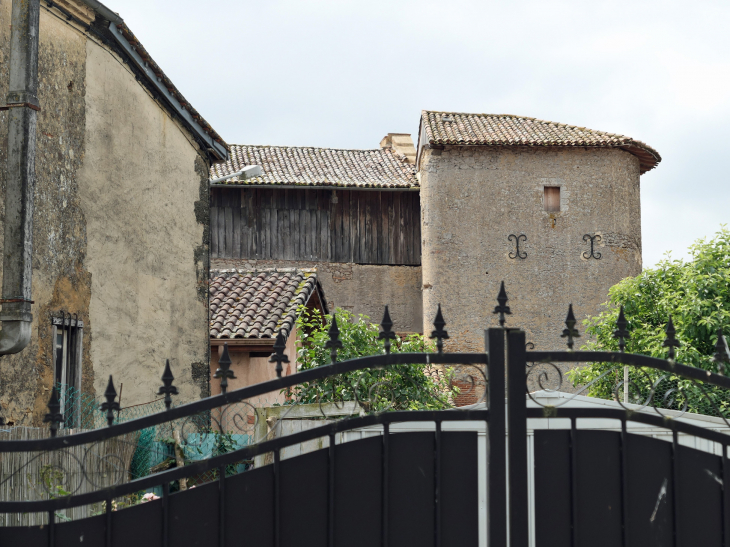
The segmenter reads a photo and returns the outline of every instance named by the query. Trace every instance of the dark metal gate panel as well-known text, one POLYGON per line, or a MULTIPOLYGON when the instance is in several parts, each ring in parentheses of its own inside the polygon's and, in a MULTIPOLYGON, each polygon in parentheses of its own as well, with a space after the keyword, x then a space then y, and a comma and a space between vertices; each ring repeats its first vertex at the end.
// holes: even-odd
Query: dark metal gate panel
MULTIPOLYGON (((85 519, 56 524, 56 541, 58 545, 78 547, 87 547, 90 545, 103 545, 106 534, 106 516, 102 515, 85 519)), ((26 546, 36 546, 32 543, 27 543, 26 546)))
POLYGON ((721 546, 723 533, 722 512, 722 461, 720 457, 692 448, 677 446, 675 459, 671 442, 624 433, 626 480, 622 480, 622 433, 599 431, 537 430, 535 434, 535 530, 537 547, 571 544, 572 526, 576 537, 575 547, 594 547, 622 545, 646 545, 670 547, 674 545, 674 514, 678 520, 676 528, 677 546, 721 546), (622 483, 626 489, 626 542, 622 535, 622 483), (676 468, 677 483, 673 479, 673 464, 676 468), (673 499, 678 499, 677 507, 673 506, 673 499))
POLYGON ((625 437, 627 470, 626 477, 628 510, 626 511, 627 519, 627 535, 631 540, 632 544, 656 547, 670 547, 674 546, 673 533, 673 512, 672 445, 667 442, 639 435, 627 434, 625 437))
POLYGON ((442 436, 441 459, 441 469, 442 501, 441 514, 442 524, 441 543, 442 547, 465 547, 478 545, 478 510, 478 462, 477 435, 466 432, 444 432, 442 436))
POLYGON ((274 543, 274 479, 273 466, 269 465, 261 468, 252 470, 227 478, 225 496, 226 538, 245 538, 250 545, 260 547, 273 547, 274 543))
POLYGON ((21 546, 46 547, 48 544, 48 530, 44 527, 0 527, 0 545, 5 546, 21 546))
POLYGON ((335 472, 334 543, 339 547, 370 547, 381 544, 382 510, 382 437, 378 436, 338 445, 335 451, 335 472))
POLYGON ((620 434, 602 431, 587 431, 575 430, 573 434, 573 476, 576 481, 574 507, 575 505, 576 547, 614 547, 622 543, 621 467, 620 434))
POLYGON ((112 512, 112 547, 158 547, 162 538, 163 524, 163 507, 162 500, 155 500, 118 511, 112 512))
POLYGON ((572 544, 571 524, 572 520, 570 487, 571 477, 570 430, 536 430, 534 436, 535 486, 535 527, 536 547, 568 546, 572 544))
POLYGON ((691 546, 713 547, 722 545, 722 480, 721 459, 710 454, 678 445, 676 453, 677 478, 678 483, 675 487, 675 494, 678 501, 676 509, 679 546, 691 546))
MULTIPOLYGON (((328 450, 318 450, 311 453, 291 458, 280 463, 279 494, 280 518, 279 529, 281 547, 327 546, 328 508, 328 450)), ((242 506, 239 511, 245 511, 242 506)))
POLYGON ((170 546, 205 547, 219 544, 219 486, 216 481, 183 491, 178 492, 169 496, 169 519, 168 530, 170 546))
POLYGON ((417 545, 421 547, 432 547, 434 541, 434 433, 402 433, 390 436, 388 480, 389 485, 388 544, 393 546, 408 545, 417 545))

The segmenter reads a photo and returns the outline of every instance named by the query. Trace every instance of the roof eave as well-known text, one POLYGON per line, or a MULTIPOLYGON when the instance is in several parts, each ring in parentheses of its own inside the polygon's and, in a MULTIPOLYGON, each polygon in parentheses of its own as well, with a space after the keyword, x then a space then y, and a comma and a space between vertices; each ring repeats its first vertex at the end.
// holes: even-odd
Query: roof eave
POLYGON ((120 29, 124 24, 119 18, 119 22, 109 22, 109 30, 116 41, 144 75, 148 81, 160 94, 174 111, 186 124, 191 131, 208 147, 208 151, 218 160, 226 161, 228 157, 228 148, 215 139, 193 117, 190 111, 182 106, 178 99, 163 83, 125 37, 120 29))

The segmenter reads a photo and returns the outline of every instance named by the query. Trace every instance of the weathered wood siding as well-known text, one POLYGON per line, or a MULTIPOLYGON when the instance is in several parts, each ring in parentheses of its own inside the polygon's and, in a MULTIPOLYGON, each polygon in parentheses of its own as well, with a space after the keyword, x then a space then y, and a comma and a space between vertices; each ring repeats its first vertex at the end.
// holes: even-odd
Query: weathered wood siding
POLYGON ((380 191, 289 189, 236 189, 214 188, 211 192, 211 257, 216 258, 271 259, 394 265, 421 265, 420 201, 418 191, 380 191))

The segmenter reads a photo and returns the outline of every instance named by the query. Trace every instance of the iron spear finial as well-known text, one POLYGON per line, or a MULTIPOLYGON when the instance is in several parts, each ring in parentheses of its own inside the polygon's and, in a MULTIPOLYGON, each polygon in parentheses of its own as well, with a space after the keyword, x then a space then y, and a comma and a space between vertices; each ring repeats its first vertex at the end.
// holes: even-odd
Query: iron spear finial
POLYGON ((616 324, 617 329, 613 333, 613 338, 618 339, 619 343, 619 350, 623 353, 625 348, 626 342, 630 337, 630 333, 627 329, 628 323, 625 317, 624 312, 624 307, 625 306, 621 305, 619 315, 616 324))
POLYGON ((727 364, 730 363, 730 351, 726 340, 722 333, 722 329, 718 327, 717 336, 717 341, 715 347, 716 351, 713 356, 713 360, 718 366, 719 373, 724 375, 727 364))
POLYGON ((48 405, 49 413, 45 414, 43 421, 45 423, 50 421, 50 431, 51 437, 55 437, 58 429, 58 424, 64 421, 64 415, 60 412, 61 408, 60 398, 57 387, 54 385, 48 405))
POLYGON ((276 363, 275 370, 278 378, 281 378, 283 370, 282 363, 289 363, 289 358, 284 352, 286 348, 286 339, 281 329, 277 334, 275 344, 273 345, 274 353, 270 356, 269 361, 271 363, 276 363))
POLYGON ((444 328, 446 324, 442 314, 440 303, 439 302, 436 316, 433 323, 435 330, 432 331, 430 338, 437 340, 437 349, 439 354, 443 353, 443 339, 449 339, 449 334, 444 328))
POLYGON ((223 351, 218 361, 219 367, 214 374, 214 378, 220 378, 220 386, 222 395, 226 393, 228 384, 228 379, 236 379, 234 372, 230 369, 231 361, 227 344, 224 342, 223 351))
POLYGON ((117 394, 113 384, 112 374, 110 375, 108 385, 104 394, 106 402, 102 403, 100 409, 107 412, 107 421, 109 426, 113 425, 114 417, 113 410, 120 411, 120 407, 119 402, 115 401, 117 394))
POLYGON ((578 331, 575 327, 576 321, 571 303, 569 306, 569 310, 565 322, 567 328, 563 330, 561 337, 566 338, 567 336, 567 344, 569 349, 572 350, 574 343, 574 338, 581 337, 578 331))
POLYGON ((330 349, 330 353, 332 364, 336 363, 337 359, 337 350, 342 348, 343 346, 342 342, 339 340, 339 336, 340 332, 337 323, 335 314, 333 314, 331 323, 330 327, 328 331, 329 336, 329 340, 326 342, 325 347, 330 349))
POLYGON ((673 324, 672 316, 670 314, 669 319, 665 331, 666 337, 662 345, 668 348, 668 358, 672 360, 675 358, 675 348, 678 348, 680 345, 680 341, 675 338, 676 330, 673 324))
POLYGON ((172 400, 171 395, 178 395, 178 388, 172 385, 174 380, 174 377, 171 371, 169 359, 167 359, 164 371, 162 376, 163 386, 160 387, 157 394, 166 396, 164 402, 167 410, 170 409, 172 400))
POLYGON ((499 293, 497 298, 498 304, 494 309, 493 314, 499 314, 499 321, 500 327, 503 327, 505 322, 505 315, 510 315, 511 313, 510 307, 507 305, 508 299, 505 288, 504 281, 502 281, 499 293))
POLYGON ((384 340, 384 347, 386 354, 390 354, 391 344, 391 340, 395 340, 396 336, 392 330, 393 324, 389 314, 389 309, 386 304, 383 318, 381 324, 382 331, 379 333, 378 338, 384 340))

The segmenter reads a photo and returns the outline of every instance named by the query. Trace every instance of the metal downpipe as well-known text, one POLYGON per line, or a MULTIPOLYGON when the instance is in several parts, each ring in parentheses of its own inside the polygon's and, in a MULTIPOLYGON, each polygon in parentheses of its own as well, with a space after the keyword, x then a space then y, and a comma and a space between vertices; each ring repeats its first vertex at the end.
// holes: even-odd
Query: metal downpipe
POLYGON ((2 303, 0 341, 0 355, 20 352, 30 342, 32 321, 31 306, 33 200, 35 181, 35 163, 37 112, 40 108, 37 100, 38 76, 38 52, 40 0, 13 0, 12 9, 9 79, 9 91, 6 102, 8 113, 8 151, 5 204, 2 287, 2 303))

